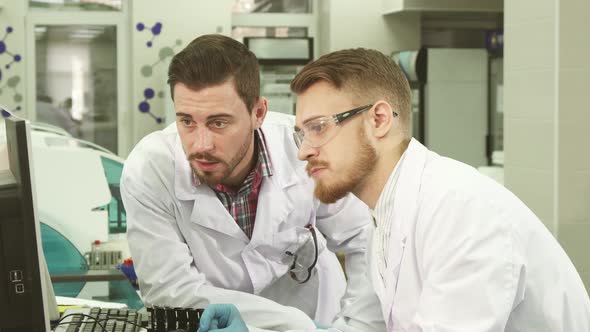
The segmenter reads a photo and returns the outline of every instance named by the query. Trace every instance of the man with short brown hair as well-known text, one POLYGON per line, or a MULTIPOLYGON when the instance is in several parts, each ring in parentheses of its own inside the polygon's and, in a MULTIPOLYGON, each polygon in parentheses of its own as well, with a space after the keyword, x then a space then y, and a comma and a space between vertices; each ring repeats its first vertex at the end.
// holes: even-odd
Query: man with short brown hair
POLYGON ((316 195, 324 202, 332 202, 352 192, 371 208, 376 228, 372 239, 370 257, 372 282, 381 304, 381 310, 389 331, 545 331, 549 332, 590 331, 590 300, 576 269, 557 241, 530 209, 508 190, 469 166, 430 151, 409 135, 410 105, 411 99, 409 85, 400 68, 389 58, 376 50, 350 49, 327 54, 303 69, 292 82, 292 89, 297 95, 296 125, 294 134, 299 150, 299 159, 308 161, 307 170, 316 183, 316 195))
POLYGON ((141 140, 127 158, 121 180, 122 192, 128 218, 128 237, 143 299, 146 305, 178 307, 204 307, 209 303, 234 303, 242 310, 247 322, 255 327, 282 330, 294 328, 309 329, 315 327, 311 319, 320 324, 331 324, 341 310, 337 319, 366 332, 384 327, 381 315, 364 316, 355 309, 361 295, 368 291, 375 296, 366 279, 366 238, 371 219, 366 205, 350 195, 332 204, 323 204, 313 197, 313 183, 305 172, 305 164, 297 159, 297 150, 292 138, 293 116, 267 113, 267 100, 260 95, 259 71, 256 56, 242 44, 222 35, 206 35, 197 38, 173 58, 169 68, 169 81, 176 112, 176 123, 141 140), (335 255, 336 250, 346 255, 348 285, 335 255))
MULTIPOLYGON (((453 332, 461 331, 554 332, 590 331, 590 299, 574 266, 557 241, 530 209, 508 190, 469 166, 430 151, 409 135, 410 94, 409 85, 400 68, 389 58, 375 50, 349 49, 331 53, 304 67, 291 83, 292 90, 298 95, 294 137, 299 149, 299 158, 308 162, 306 169, 315 182, 315 194, 324 202, 332 202, 352 193, 371 207, 375 228, 370 247, 370 270, 372 284, 381 304, 364 306, 364 312, 382 312, 388 331, 416 332, 420 331, 453 332)), ((229 331, 244 331, 239 312, 230 306, 214 306, 205 311, 200 330, 206 332, 214 325, 229 331)))

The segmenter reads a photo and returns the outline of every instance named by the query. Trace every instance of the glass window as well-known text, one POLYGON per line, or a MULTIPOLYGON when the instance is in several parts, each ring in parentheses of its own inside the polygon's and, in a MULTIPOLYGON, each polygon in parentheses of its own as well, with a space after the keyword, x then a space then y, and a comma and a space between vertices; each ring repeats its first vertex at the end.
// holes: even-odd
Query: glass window
POLYGON ((232 9, 233 13, 305 13, 312 13, 312 0, 236 0, 232 9))
POLYGON ((44 25, 36 25, 35 30, 36 84, 37 99, 36 104, 36 121, 61 127, 75 137, 92 142, 117 154, 117 86, 116 27, 97 25, 70 25, 66 26, 44 25))
POLYGON ((122 0, 29 0, 30 7, 35 8, 43 8, 63 10, 71 10, 98 11, 120 11, 122 6, 122 0))

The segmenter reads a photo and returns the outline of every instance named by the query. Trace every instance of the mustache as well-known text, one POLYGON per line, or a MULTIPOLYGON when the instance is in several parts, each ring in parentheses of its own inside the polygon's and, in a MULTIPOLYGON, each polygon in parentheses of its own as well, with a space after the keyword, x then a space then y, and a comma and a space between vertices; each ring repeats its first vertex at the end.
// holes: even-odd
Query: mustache
POLYGON ((222 161, 208 153, 195 153, 188 156, 188 161, 198 160, 212 162, 220 162, 222 161))
POLYGON ((310 159, 307 164, 306 167, 306 171, 310 177, 311 175, 311 169, 315 167, 323 167, 327 168, 329 166, 328 162, 318 160, 314 159, 310 159))

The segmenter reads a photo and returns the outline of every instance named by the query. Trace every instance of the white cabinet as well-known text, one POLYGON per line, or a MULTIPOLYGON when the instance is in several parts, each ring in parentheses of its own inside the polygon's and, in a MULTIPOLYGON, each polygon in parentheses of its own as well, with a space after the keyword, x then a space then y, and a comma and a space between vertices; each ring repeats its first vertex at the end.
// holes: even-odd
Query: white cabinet
POLYGON ((503 0, 487 0, 483 1, 463 0, 382 0, 382 6, 383 14, 391 14, 405 12, 488 12, 503 12, 503 0))

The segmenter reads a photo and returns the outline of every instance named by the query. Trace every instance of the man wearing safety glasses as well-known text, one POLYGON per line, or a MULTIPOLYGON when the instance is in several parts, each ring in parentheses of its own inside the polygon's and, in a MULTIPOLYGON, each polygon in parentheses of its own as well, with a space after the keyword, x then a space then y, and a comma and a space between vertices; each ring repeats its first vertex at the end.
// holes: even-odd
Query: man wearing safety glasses
MULTIPOLYGON (((315 193, 322 202, 334 202, 351 192, 371 207, 375 228, 370 247, 370 276, 379 301, 365 307, 365 311, 382 313, 388 331, 433 331, 441 332, 462 331, 555 332, 590 331, 590 300, 576 269, 557 241, 538 218, 514 194, 469 166, 430 151, 410 135, 411 98, 409 84, 399 67, 389 58, 377 51, 364 49, 351 49, 331 53, 304 67, 291 83, 291 88, 298 95, 294 138, 299 148, 299 158, 308 162, 307 171, 315 182, 315 193)), ((222 326, 240 326, 239 313, 221 310, 211 309, 205 317, 205 326, 213 319, 222 319, 222 326)), ((450 135, 461 128, 449 128, 450 135)))

